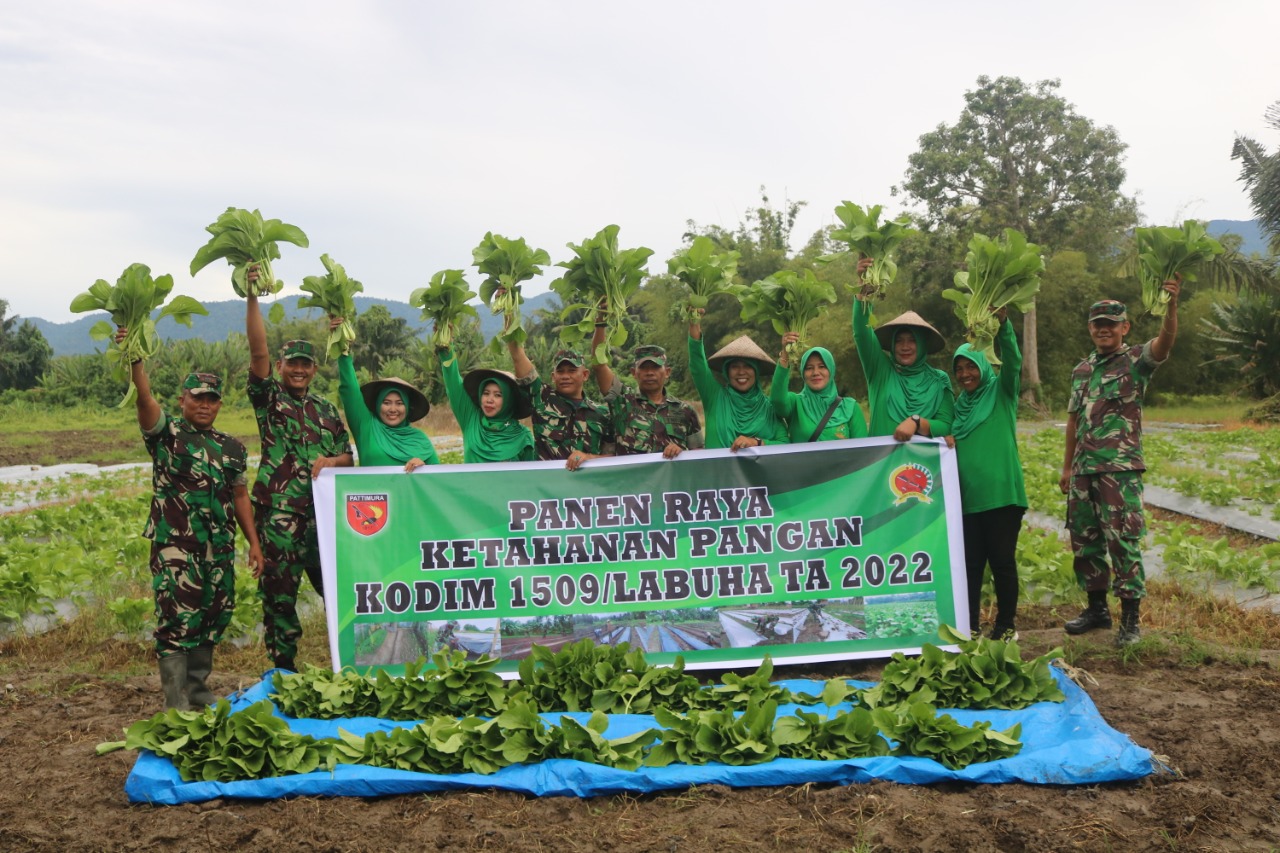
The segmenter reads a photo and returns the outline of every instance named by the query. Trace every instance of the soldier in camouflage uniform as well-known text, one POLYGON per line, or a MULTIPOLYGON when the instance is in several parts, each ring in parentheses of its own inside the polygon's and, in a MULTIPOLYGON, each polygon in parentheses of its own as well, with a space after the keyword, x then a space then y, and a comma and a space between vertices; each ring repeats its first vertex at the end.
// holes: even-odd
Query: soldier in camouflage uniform
POLYGON ((1095 303, 1089 310, 1089 330, 1096 350, 1073 369, 1061 489, 1068 497, 1067 516, 1077 580, 1088 595, 1089 604, 1079 616, 1065 624, 1067 633, 1078 634, 1113 625, 1106 598, 1109 586, 1121 602, 1121 623, 1115 640, 1123 647, 1139 641, 1139 622, 1140 602, 1145 593, 1141 541, 1146 529, 1143 507, 1142 403, 1149 380, 1156 368, 1169 357, 1176 337, 1180 277, 1163 283, 1163 287, 1172 297, 1157 337, 1142 345, 1125 346, 1123 339, 1131 327, 1124 304, 1110 299, 1095 303))
MULTIPOLYGON (((217 700, 205 683, 213 667, 213 650, 233 617, 235 587, 234 558, 236 523, 242 528, 249 544, 248 565, 256 575, 262 571, 262 554, 254 527, 247 487, 247 452, 241 441, 212 427, 221 405, 221 381, 210 373, 192 373, 185 378, 179 402, 181 416, 176 418, 166 413, 152 395, 143 361, 132 363, 132 377, 137 389, 137 418, 151 460, 154 492, 143 536, 152 540, 150 562, 157 625, 154 634, 165 707, 183 710, 210 704, 217 700)), ((116 340, 122 340, 125 332, 121 327, 116 340)))
MULTIPOLYGON (((617 456, 661 452, 666 459, 674 458, 686 449, 695 449, 704 447, 704 438, 696 411, 687 403, 667 395, 664 387, 672 372, 666 365, 665 349, 656 345, 643 345, 635 348, 633 372, 639 391, 628 390, 607 364, 596 364, 592 369, 597 382, 603 392, 614 424, 617 456)), ((592 344, 592 353, 604 344, 605 325, 598 321, 592 344)))
POLYGON ((586 397, 583 387, 589 375, 584 357, 576 351, 561 348, 553 357, 552 388, 543 382, 520 342, 510 341, 508 345, 520 393, 529 398, 533 408, 532 422, 536 453, 539 460, 565 460, 567 470, 577 470, 585 460, 614 455, 614 431, 608 408, 586 397))
MULTIPOLYGON (((251 359, 248 389, 261 439, 262 455, 252 495, 255 518, 266 564, 259 581, 259 595, 263 602, 264 641, 268 655, 277 668, 294 670, 297 644, 302 632, 296 609, 297 596, 303 572, 322 596, 323 590, 311 482, 324 468, 351 466, 354 462, 347 431, 333 403, 308 391, 316 372, 314 346, 308 341, 286 341, 275 366, 280 378, 273 377, 265 327, 256 296, 247 297, 246 327, 251 359)), ((248 276, 256 279, 257 269, 251 269, 248 276)))

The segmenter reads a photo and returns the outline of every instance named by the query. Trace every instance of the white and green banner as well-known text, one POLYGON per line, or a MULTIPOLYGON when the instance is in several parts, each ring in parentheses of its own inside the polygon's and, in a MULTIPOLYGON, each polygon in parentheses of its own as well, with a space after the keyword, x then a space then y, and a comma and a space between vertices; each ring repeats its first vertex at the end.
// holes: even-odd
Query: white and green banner
POLYGON ((498 671, 511 675, 534 643, 554 648, 588 637, 599 643, 629 643, 660 664, 682 654, 689 669, 755 665, 768 653, 778 663, 884 656, 934 642, 940 621, 967 631, 960 504, 953 452, 940 441, 876 438, 729 451, 687 451, 673 461, 650 456, 595 460, 570 473, 560 462, 430 466, 408 475, 398 468, 326 469, 314 485, 333 666, 403 674, 404 664, 448 647, 503 659, 498 671))

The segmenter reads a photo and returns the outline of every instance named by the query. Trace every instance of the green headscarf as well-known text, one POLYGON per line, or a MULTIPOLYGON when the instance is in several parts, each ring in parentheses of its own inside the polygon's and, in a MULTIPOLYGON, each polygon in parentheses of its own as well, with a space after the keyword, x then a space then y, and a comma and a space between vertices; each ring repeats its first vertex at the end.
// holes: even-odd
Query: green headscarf
POLYGON ((950 379, 946 373, 927 364, 927 341, 923 330, 910 326, 902 326, 894 330, 892 341, 902 329, 912 331, 917 346, 915 362, 910 365, 900 365, 889 349, 889 357, 893 370, 888 376, 886 408, 891 418, 898 423, 916 414, 928 419, 938 412, 946 395, 951 393, 950 379))
POLYGON ((839 399, 839 403, 826 423, 848 423, 853 415, 853 409, 858 404, 851 398, 839 398, 836 386, 836 372, 833 355, 824 347, 813 347, 805 352, 800 362, 802 385, 798 404, 806 420, 816 426, 821 422, 834 401, 839 399), (813 354, 818 355, 829 371, 829 381, 822 391, 813 391, 803 379, 804 368, 813 354))
POLYGON ((737 436, 749 436, 772 439, 778 429, 778 420, 771 402, 764 392, 762 386, 764 381, 758 364, 750 358, 731 357, 724 360, 721 371, 726 380, 725 391, 714 398, 714 419, 720 447, 730 447, 737 436), (741 361, 751 366, 755 376, 755 383, 746 391, 738 391, 729 380, 729 365, 736 361, 741 361))
POLYGON ((533 440, 529 430, 514 417, 517 399, 515 388, 507 381, 491 376, 480 383, 474 403, 478 413, 477 427, 472 434, 464 436, 465 462, 498 462, 532 458, 533 440), (503 396, 503 406, 494 418, 486 417, 480 405, 484 390, 491 383, 497 385, 503 396))
POLYGON ((998 386, 995 373, 986 356, 967 343, 957 349, 952 361, 954 371, 955 361, 963 357, 972 362, 980 372, 979 384, 973 392, 964 391, 957 397, 952 432, 956 438, 965 438, 988 420, 992 413, 998 396, 998 386))
POLYGON ((389 458, 401 463, 407 463, 410 459, 417 458, 428 464, 436 464, 439 458, 429 437, 421 430, 411 425, 408 420, 408 401, 400 390, 394 387, 389 387, 382 390, 378 395, 372 410, 374 417, 369 423, 367 433, 364 437, 371 449, 389 458), (397 393, 406 404, 406 416, 399 426, 389 426, 381 420, 381 406, 387 395, 392 392, 397 393))

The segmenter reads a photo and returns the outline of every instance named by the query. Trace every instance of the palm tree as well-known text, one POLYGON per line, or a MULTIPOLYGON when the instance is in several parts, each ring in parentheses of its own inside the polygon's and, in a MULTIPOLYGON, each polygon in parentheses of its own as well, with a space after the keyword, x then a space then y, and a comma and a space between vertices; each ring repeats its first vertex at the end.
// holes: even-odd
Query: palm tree
MULTIPOLYGON (((1273 254, 1280 254, 1280 152, 1268 153, 1264 147, 1253 139, 1237 135, 1232 152, 1232 158, 1241 161, 1241 181, 1245 183, 1252 206, 1263 231, 1271 235, 1270 248, 1273 254)), ((1268 125, 1280 131, 1280 100, 1268 107, 1264 115, 1268 125)))

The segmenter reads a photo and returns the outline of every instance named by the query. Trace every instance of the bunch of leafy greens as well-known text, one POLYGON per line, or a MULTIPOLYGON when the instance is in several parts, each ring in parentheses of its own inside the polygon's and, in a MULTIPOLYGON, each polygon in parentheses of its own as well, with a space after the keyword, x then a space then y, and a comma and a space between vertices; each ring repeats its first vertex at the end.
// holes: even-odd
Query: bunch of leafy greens
MULTIPOLYGON (((851 202, 845 201, 834 210, 844 226, 831 232, 832 239, 844 241, 855 256, 855 263, 865 257, 873 262, 860 278, 860 289, 864 295, 884 298, 887 288, 896 277, 897 267, 890 254, 904 238, 916 232, 909 227, 910 218, 904 214, 893 220, 879 221, 882 209, 880 205, 869 206, 866 210, 851 202)), ((822 261, 834 260, 838 255, 823 256, 822 261)))
POLYGON ((505 316, 503 332, 493 340, 492 347, 496 353, 503 343, 523 344, 527 336, 522 324, 520 305, 524 302, 519 284, 542 273, 542 266, 551 263, 547 252, 541 249, 529 249, 523 238, 509 239, 488 231, 481 242, 472 252, 474 264, 486 278, 480 285, 480 297, 493 313, 505 316))
POLYGON ((617 237, 620 226, 609 225, 580 245, 568 244, 576 257, 557 264, 567 270, 563 276, 552 283, 551 288, 560 298, 563 304, 562 319, 581 312, 580 321, 562 326, 560 338, 568 346, 576 346, 593 335, 597 311, 603 314, 602 321, 607 329, 604 342, 592 352, 593 364, 607 364, 609 347, 619 347, 626 343, 627 332, 624 326, 627 310, 627 301, 638 289, 646 273, 645 265, 653 250, 643 247, 619 250, 617 237))
POLYGON ((1000 327, 996 315, 999 309, 1011 305, 1022 311, 1030 309, 1040 286, 1040 277, 1045 265, 1038 246, 1027 242, 1024 235, 1013 229, 1005 229, 999 242, 975 233, 969 242, 965 271, 957 272, 954 277, 956 289, 945 289, 941 295, 955 304, 954 311, 966 328, 968 340, 977 351, 984 353, 992 364, 1001 364, 994 351, 994 338, 1000 327))
POLYGON ((1195 220, 1185 220, 1181 227, 1142 227, 1134 229, 1138 252, 1138 268, 1144 309, 1154 316, 1162 317, 1166 314, 1171 295, 1162 289, 1163 282, 1180 275, 1184 281, 1196 281, 1196 267, 1215 256, 1223 253, 1224 248, 1218 241, 1208 235, 1203 225, 1195 220))
POLYGON ((304 278, 301 290, 312 295, 300 298, 297 304, 298 309, 317 308, 334 317, 341 317, 343 321, 338 328, 330 330, 327 349, 328 358, 332 359, 348 352, 356 336, 353 322, 357 314, 354 302, 354 294, 364 291, 362 283, 348 277, 344 267, 323 254, 320 259, 327 272, 324 276, 309 276, 304 278))
POLYGON ((889 755, 889 744, 876 727, 870 709, 854 708, 849 711, 828 712, 825 718, 817 713, 798 709, 793 715, 778 718, 774 724, 773 740, 778 745, 781 757, 817 760, 834 760, 889 755))
POLYGON ((119 406, 127 405, 137 398, 130 366, 135 360, 151 358, 159 351, 160 342, 155 322, 167 316, 190 328, 193 314, 207 315, 208 311, 195 299, 185 296, 174 296, 166 306, 165 301, 174 286, 172 276, 166 274, 153 279, 150 268, 138 262, 126 268, 114 286, 102 279, 97 280, 87 291, 78 295, 69 306, 73 313, 104 310, 110 313, 112 322, 100 321, 89 330, 92 339, 110 341, 106 354, 113 378, 120 382, 128 382, 128 391, 119 406), (128 329, 125 338, 118 344, 114 341, 116 326, 128 329), (154 310, 164 305, 154 321, 151 315, 154 310))
POLYGON ((281 257, 277 243, 283 241, 305 248, 309 246, 308 237, 298 228, 275 219, 265 221, 258 210, 249 211, 230 207, 205 229, 213 236, 198 250, 190 265, 190 273, 193 277, 199 270, 218 259, 225 258, 233 268, 232 281, 236 294, 244 298, 249 295, 260 296, 277 293, 284 284, 274 278, 270 262, 281 257), (248 267, 258 264, 259 276, 254 284, 247 279, 248 267))
POLYGON ((632 649, 629 644, 597 645, 588 638, 557 650, 535 645, 519 665, 519 681, 511 684, 509 690, 518 691, 538 710, 601 711, 608 713, 647 713, 659 705, 684 707, 699 690, 697 679, 684 673, 684 660, 678 656, 673 666, 667 667, 651 666, 640 649, 632 649))
POLYGON ((828 282, 818 280, 812 270, 805 269, 802 274, 784 270, 757 281, 750 286, 740 285, 735 290, 742 304, 741 317, 747 323, 771 323, 780 336, 795 331, 800 339, 787 347, 788 362, 796 365, 806 349, 805 333, 808 323, 818 316, 824 305, 836 302, 834 287, 828 282))
POLYGON ((939 630, 941 637, 959 645, 960 652, 949 652, 931 644, 924 644, 920 657, 910 659, 896 652, 885 667, 879 684, 856 693, 860 702, 870 708, 925 702, 941 707, 981 709, 1020 709, 1041 701, 1061 702, 1066 698, 1050 672, 1050 660, 1061 655, 1060 649, 1024 663, 1017 642, 986 639, 969 640, 945 624, 939 630))
POLYGON ((683 313, 690 322, 700 321, 699 309, 705 310, 712 296, 722 293, 732 293, 740 255, 737 251, 716 252, 716 243, 704 234, 694 238, 690 246, 673 256, 668 262, 668 273, 689 287, 689 295, 683 306, 683 313))
POLYGON ((438 272, 431 277, 428 287, 415 289, 410 296, 410 306, 422 308, 422 318, 433 322, 433 329, 430 342, 436 348, 450 347, 456 335, 459 322, 466 316, 479 317, 475 308, 467 303, 478 295, 469 289, 461 270, 447 269, 438 272))
POLYGON ((654 710, 655 720, 664 727, 659 734, 661 742, 652 748, 645 760, 646 766, 663 767, 672 763, 701 764, 716 761, 732 766, 743 766, 768 762, 779 756, 779 749, 771 734, 778 705, 773 700, 758 704, 753 704, 740 714, 727 710, 691 710, 685 715, 661 707, 654 710))
POLYGON ((962 769, 970 764, 991 761, 1013 756, 1021 751, 1021 723, 1016 724, 1003 732, 991 730, 991 722, 978 721, 972 726, 964 726, 947 714, 939 715, 936 707, 924 701, 872 709, 871 715, 876 727, 886 736, 898 742, 891 754, 931 758, 953 770, 962 769))

